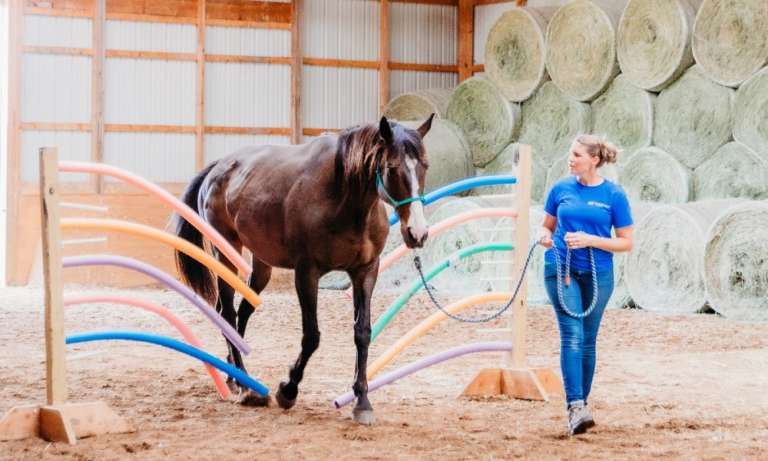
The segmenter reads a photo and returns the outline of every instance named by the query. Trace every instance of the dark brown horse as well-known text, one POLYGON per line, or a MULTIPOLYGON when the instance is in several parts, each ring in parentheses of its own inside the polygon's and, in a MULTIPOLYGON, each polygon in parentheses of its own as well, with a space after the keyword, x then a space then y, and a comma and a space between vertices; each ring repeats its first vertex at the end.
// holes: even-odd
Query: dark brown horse
MULTIPOLYGON (((350 128, 336 135, 323 136, 307 144, 294 146, 261 146, 245 148, 209 165, 191 181, 181 198, 214 227, 239 251, 244 246, 253 253, 253 270, 248 285, 258 294, 268 284, 273 266, 295 270, 295 285, 302 312, 303 335, 300 355, 289 371, 289 381, 280 383, 276 396, 279 405, 286 409, 294 406, 305 367, 320 340, 317 318, 318 279, 331 270, 346 270, 353 283, 354 339, 357 350, 354 391, 358 400, 352 416, 360 423, 371 424, 374 420, 372 407, 367 396, 367 358, 370 341, 370 300, 377 278, 379 260, 389 229, 387 216, 381 200, 395 202, 404 241, 410 248, 422 246, 428 234, 421 201, 412 198, 423 195, 424 179, 428 166, 422 140, 431 127, 432 116, 415 131, 382 118, 379 123, 350 128)), ((244 299, 235 312, 233 289, 219 279, 217 288, 210 272, 196 261, 177 251, 176 256, 180 273, 190 286, 211 302, 215 300, 220 314, 243 336, 254 307, 244 299)), ((176 233, 199 246, 203 244, 202 235, 184 219, 178 219, 176 233)), ((242 404, 266 405, 268 401, 242 388, 242 404)), ((240 352, 229 342, 229 362, 244 370, 240 352)), ((223 264, 233 267, 223 256, 217 255, 223 264)), ((230 387, 237 390, 230 377, 230 387)))

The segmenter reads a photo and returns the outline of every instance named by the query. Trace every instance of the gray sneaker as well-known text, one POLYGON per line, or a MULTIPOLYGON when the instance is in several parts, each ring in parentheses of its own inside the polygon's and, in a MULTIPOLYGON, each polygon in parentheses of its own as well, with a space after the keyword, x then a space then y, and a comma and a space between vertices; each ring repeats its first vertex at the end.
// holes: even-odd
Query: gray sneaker
POLYGON ((585 424, 587 429, 594 427, 596 425, 594 419, 587 403, 585 403, 584 406, 584 412, 586 416, 585 424))
POLYGON ((589 427, 594 426, 594 421, 589 411, 586 407, 583 401, 575 401, 570 404, 568 408, 568 426, 570 435, 575 435, 585 433, 589 427))

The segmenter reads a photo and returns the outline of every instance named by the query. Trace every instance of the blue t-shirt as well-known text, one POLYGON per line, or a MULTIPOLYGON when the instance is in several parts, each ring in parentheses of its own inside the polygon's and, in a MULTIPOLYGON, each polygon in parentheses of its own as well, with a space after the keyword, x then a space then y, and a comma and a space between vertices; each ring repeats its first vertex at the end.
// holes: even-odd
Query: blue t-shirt
MULTIPOLYGON (((555 263, 553 250, 558 251, 561 263, 565 263, 567 245, 564 240, 565 233, 582 231, 588 234, 611 238, 611 229, 629 226, 633 224, 630 207, 624 190, 618 185, 606 179, 601 184, 594 186, 586 186, 578 182, 575 176, 570 176, 557 182, 549 192, 545 205, 545 212, 557 218, 557 223, 553 237, 554 247, 545 253, 545 263, 555 263)), ((613 270, 613 252, 593 248, 595 263, 598 272, 613 270)), ((571 267, 576 270, 590 270, 589 253, 587 248, 571 250, 571 267)))

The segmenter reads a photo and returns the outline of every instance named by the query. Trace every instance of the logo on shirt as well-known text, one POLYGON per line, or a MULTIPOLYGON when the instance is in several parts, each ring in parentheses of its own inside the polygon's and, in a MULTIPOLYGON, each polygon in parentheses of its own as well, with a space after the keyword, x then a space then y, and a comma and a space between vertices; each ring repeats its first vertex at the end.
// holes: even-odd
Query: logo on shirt
POLYGON ((595 201, 589 201, 588 200, 587 205, 602 208, 609 210, 610 210, 611 207, 608 205, 604 203, 595 201))

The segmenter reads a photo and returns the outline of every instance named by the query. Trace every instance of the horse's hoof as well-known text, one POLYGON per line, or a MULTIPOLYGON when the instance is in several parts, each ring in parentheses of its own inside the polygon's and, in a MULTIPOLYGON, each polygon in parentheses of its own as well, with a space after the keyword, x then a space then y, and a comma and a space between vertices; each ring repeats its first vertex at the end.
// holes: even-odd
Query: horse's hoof
POLYGON ((262 396, 250 390, 249 390, 240 394, 239 403, 244 406, 259 407, 268 407, 270 403, 270 396, 262 396))
POLYGON ((278 390, 275 395, 276 400, 278 404, 281 408, 286 410, 291 408, 295 405, 296 401, 295 397, 291 399, 286 397, 284 394, 284 388, 286 387, 286 383, 282 382, 278 385, 278 390))
POLYGON ((353 419, 358 423, 366 426, 371 425, 375 423, 375 416, 373 410, 363 410, 353 409, 353 419))

